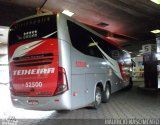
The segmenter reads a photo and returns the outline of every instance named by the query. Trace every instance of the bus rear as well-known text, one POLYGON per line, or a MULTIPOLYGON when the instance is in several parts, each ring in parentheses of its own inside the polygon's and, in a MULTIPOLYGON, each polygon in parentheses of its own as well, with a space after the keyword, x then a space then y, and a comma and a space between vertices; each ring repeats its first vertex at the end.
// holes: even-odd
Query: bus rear
POLYGON ((39 110, 63 109, 67 108, 67 105, 65 108, 65 104, 59 104, 55 102, 57 102, 63 100, 65 93, 68 89, 68 85, 66 76, 65 69, 59 66, 59 56, 58 47, 57 28, 56 15, 50 15, 42 14, 44 15, 30 17, 19 21, 14 23, 10 28, 9 35, 9 44, 8 48, 9 54, 10 78, 10 88, 12 100, 13 104, 17 107, 39 110))

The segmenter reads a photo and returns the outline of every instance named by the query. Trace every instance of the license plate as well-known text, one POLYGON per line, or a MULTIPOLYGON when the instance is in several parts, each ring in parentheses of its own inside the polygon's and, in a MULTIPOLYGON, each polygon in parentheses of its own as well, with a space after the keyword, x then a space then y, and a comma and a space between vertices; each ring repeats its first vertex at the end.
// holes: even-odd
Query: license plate
POLYGON ((27 100, 27 103, 30 105, 38 105, 39 104, 38 100, 27 100))

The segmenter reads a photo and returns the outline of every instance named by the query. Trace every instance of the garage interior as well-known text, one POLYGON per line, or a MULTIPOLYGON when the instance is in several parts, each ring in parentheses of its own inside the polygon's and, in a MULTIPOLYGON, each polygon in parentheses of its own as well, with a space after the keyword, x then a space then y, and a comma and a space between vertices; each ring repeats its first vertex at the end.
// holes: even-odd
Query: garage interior
MULTIPOLYGON (((155 3, 150 0, 80 0, 82 1, 74 0, 15 0, 0 0, 0 6, 1 4, 0 13, 0 77, 0 92, 2 96, 0 102, 0 107, 2 107, 0 110, 0 125, 2 120, 13 116, 14 118, 19 119, 19 124, 24 124, 28 125, 35 124, 40 125, 49 124, 53 123, 58 124, 63 121, 55 121, 55 119, 105 119, 132 119, 136 118, 145 119, 159 119, 160 115, 159 110, 160 112, 159 103, 160 105, 159 91, 151 89, 143 89, 144 85, 144 72, 143 57, 144 53, 142 47, 144 45, 152 44, 156 44, 156 40, 159 36, 159 34, 155 34, 150 31, 160 29, 160 5, 155 3), (74 13, 73 18, 84 24, 88 26, 105 37, 110 39, 130 53, 135 64, 132 77, 134 83, 133 84, 134 87, 130 90, 124 90, 114 93, 109 103, 103 105, 97 110, 92 110, 88 107, 72 111, 61 112, 51 111, 42 112, 38 111, 31 111, 15 108, 12 105, 10 99, 9 84, 8 53, 7 48, 8 34, 9 26, 14 22, 25 17, 30 16, 36 14, 40 12, 48 12, 59 13, 64 10, 68 10, 74 13), (22 111, 24 115, 22 115, 22 111)), ((72 121, 72 123, 64 121, 68 124, 80 124, 80 121, 72 121)), ((86 124, 91 124, 90 122, 86 121, 86 124)))

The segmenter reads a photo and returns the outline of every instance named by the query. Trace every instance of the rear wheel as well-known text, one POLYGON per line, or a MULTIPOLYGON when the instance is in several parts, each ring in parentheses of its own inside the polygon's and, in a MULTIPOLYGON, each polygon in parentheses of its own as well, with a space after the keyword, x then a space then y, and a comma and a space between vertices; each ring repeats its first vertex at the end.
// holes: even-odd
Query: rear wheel
POLYGON ((94 106, 92 106, 96 109, 98 109, 102 101, 102 93, 100 87, 96 87, 95 96, 94 106))
POLYGON ((109 102, 111 94, 110 84, 109 86, 109 84, 106 84, 105 91, 103 91, 102 98, 102 102, 105 103, 109 102))

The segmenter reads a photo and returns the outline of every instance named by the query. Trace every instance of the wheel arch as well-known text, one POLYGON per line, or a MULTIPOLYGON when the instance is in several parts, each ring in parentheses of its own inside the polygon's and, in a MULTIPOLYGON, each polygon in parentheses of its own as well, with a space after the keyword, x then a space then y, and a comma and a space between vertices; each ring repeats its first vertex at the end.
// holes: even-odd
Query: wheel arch
POLYGON ((111 81, 108 80, 108 82, 107 80, 104 88, 105 91, 106 85, 109 85, 111 91, 111 81))
POLYGON ((95 90, 97 86, 98 87, 102 90, 100 91, 104 91, 104 87, 102 83, 103 82, 98 82, 95 87, 95 90))

